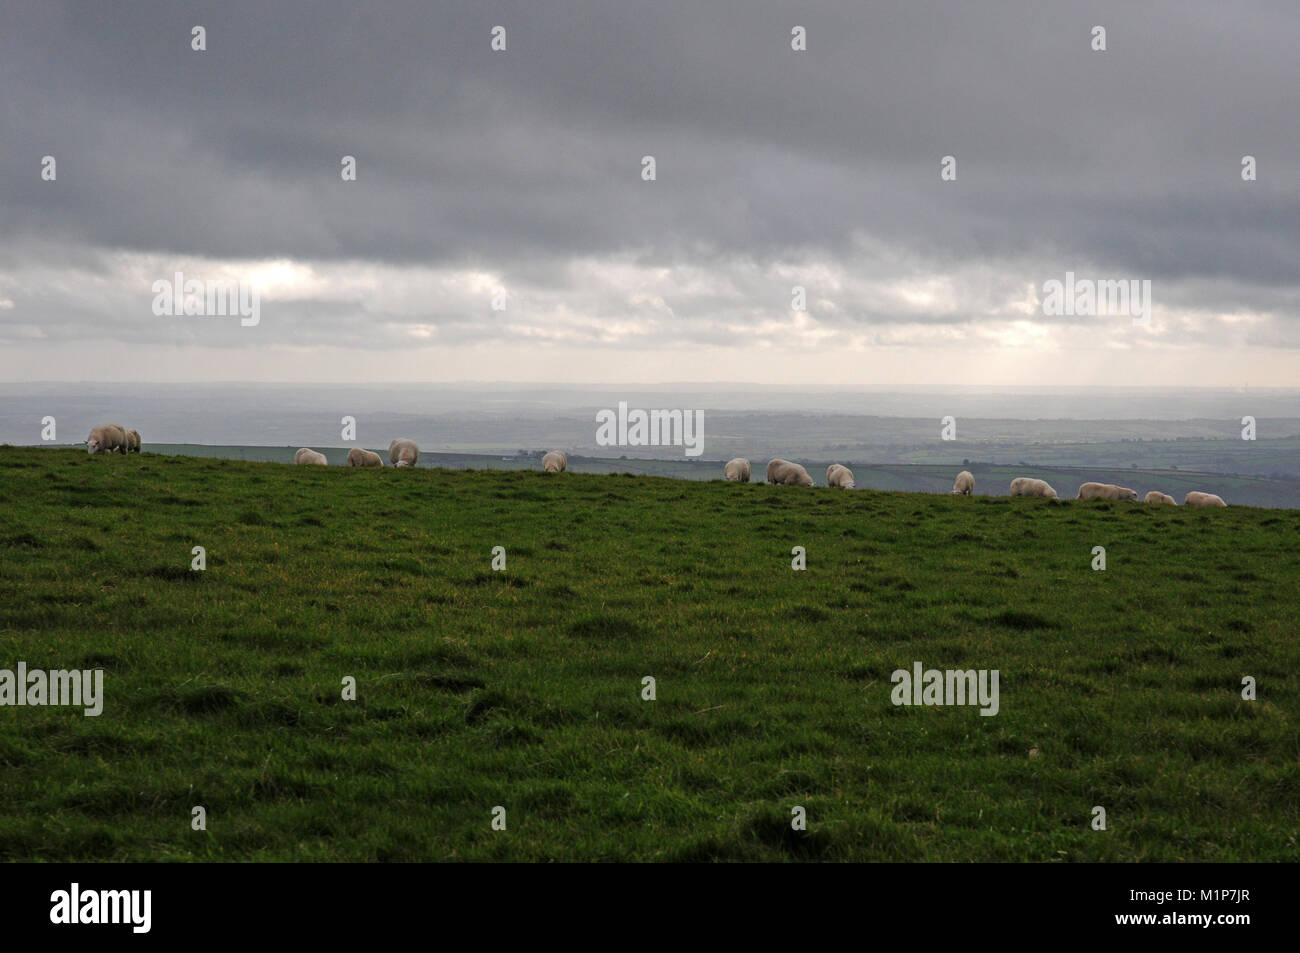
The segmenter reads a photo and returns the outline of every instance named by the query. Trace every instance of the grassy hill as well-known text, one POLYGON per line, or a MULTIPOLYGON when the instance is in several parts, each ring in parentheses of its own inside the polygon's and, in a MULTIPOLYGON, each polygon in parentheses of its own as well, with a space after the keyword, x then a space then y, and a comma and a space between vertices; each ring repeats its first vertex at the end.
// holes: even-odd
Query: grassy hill
POLYGON ((1300 823, 1300 512, 1232 507, 1226 510, 777 487, 577 473, 316 468, 161 455, 88 458, 83 451, 0 447, 0 668, 103 668, 106 702, 98 719, 67 708, 0 707, 0 859, 119 860, 1295 860, 1300 823), (1000 713, 984 718, 976 707, 900 707, 890 703, 892 671, 924 667, 999 670, 1000 713), (207 548, 206 572, 189 570, 194 545, 207 548), (206 807, 208 830, 191 831, 192 806, 206 807), (807 808, 808 831, 790 829, 792 807, 807 808), (1242 676, 1258 680, 1258 701, 1241 699, 1242 676), (806 547, 807 571, 791 570, 791 547, 806 547), (491 571, 493 546, 507 550, 506 571, 491 571), (644 676, 656 678, 657 701, 641 700, 644 676), (1093 547, 1106 547, 1106 571, 1091 570, 1093 547), (1108 830, 1090 828, 1096 805, 1106 808, 1108 830), (496 805, 506 808, 507 830, 491 830, 496 805), (356 701, 340 698, 346 676, 357 679, 356 701))
MULTIPOLYGON (((1062 497, 1075 495, 1080 484, 1090 480, 1116 483, 1136 489, 1143 496, 1148 489, 1160 489, 1181 501, 1188 490, 1216 492, 1231 504, 1300 509, 1300 477, 1278 477, 1171 469, 1137 469, 1126 466, 1105 467, 1033 464, 1035 457, 1026 454, 1026 464, 964 463, 950 451, 946 462, 926 465, 879 462, 866 464, 854 458, 791 457, 805 464, 816 482, 824 485, 827 464, 842 461, 854 471, 858 488, 933 493, 949 493, 957 471, 970 468, 977 480, 976 492, 982 495, 1006 495, 1011 480, 1022 475, 1047 480, 1062 497)), ((569 453, 569 468, 576 473, 626 473, 713 481, 721 474, 724 461, 682 457, 668 458, 590 457, 569 453)), ((268 462, 291 463, 297 446, 221 446, 190 444, 152 444, 147 448, 154 453, 268 462)), ((451 469, 495 469, 534 470, 540 467, 541 450, 530 456, 459 452, 433 452, 421 451, 420 466, 451 469)), ((317 447, 334 467, 345 465, 348 447, 317 447)), ((762 480, 767 457, 751 456, 757 480, 762 480)), ((387 447, 374 447, 382 456, 387 461, 387 447)))

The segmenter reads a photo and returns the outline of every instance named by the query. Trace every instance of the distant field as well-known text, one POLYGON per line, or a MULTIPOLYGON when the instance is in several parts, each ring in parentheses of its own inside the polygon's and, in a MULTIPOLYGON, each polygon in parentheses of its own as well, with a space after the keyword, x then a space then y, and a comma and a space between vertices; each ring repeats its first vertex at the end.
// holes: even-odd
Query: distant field
POLYGON ((1121 470, 1132 469, 1186 470, 1221 473, 1235 473, 1285 477, 1300 481, 1300 438, 1248 441, 1187 439, 1116 442, 1029 444, 997 443, 944 447, 930 446, 881 451, 879 457, 914 464, 939 462, 961 457, 1010 464, 1023 460, 1041 464, 1049 460, 1058 466, 1121 470))
POLYGON ((0 448, 0 667, 103 668, 107 702, 99 719, 58 708, 0 707, 0 858, 8 860, 1294 860, 1300 820, 1300 639, 1300 512, 1233 507, 1223 510, 741 485, 578 473, 312 468, 152 454, 92 459, 82 451, 0 448), (975 707, 898 707, 890 703, 892 671, 924 666, 1000 671, 1000 713, 983 718, 975 707), (192 546, 207 547, 207 571, 189 570, 192 546), (191 831, 192 806, 207 808, 208 831, 191 831), (808 831, 790 829, 792 807, 807 808, 808 831), (1242 676, 1258 680, 1258 701, 1241 699, 1242 676), (791 547, 806 547, 807 571, 791 570, 791 547), (1107 548, 1107 570, 1090 569, 1094 546, 1107 548), (641 700, 643 677, 657 679, 657 701, 641 700), (490 570, 494 545, 507 551, 506 571, 490 570), (1090 829, 1096 805, 1106 808, 1108 831, 1090 829), (357 700, 340 699, 345 676, 357 679, 357 700), (507 809, 506 831, 489 827, 496 805, 507 809))

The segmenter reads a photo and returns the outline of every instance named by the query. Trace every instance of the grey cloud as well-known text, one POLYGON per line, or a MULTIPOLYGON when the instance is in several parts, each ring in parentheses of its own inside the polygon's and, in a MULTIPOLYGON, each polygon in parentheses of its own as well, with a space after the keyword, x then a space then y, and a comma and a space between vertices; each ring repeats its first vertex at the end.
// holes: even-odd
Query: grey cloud
MULTIPOLYGON (((573 258, 626 256, 647 265, 712 267, 724 286, 742 261, 762 270, 790 260, 856 262, 855 239, 863 234, 893 250, 887 266, 899 274, 1012 263, 1012 275, 1038 283, 1068 271, 1151 278, 1176 301, 1179 282, 1195 282, 1201 307, 1278 306, 1294 324, 1295 263, 1300 257, 1300 133, 1293 122, 1300 9, 1284 3, 1097 3, 1081 9, 1035 2, 757 3, 703 5, 684 2, 322 3, 296 8, 255 2, 8 3, 0 39, 0 77, 7 93, 0 117, 0 247, 54 243, 84 271, 114 252, 484 268, 523 293, 564 295, 573 258), (487 31, 498 22, 509 29, 509 53, 490 54, 487 31), (58 186, 39 181, 37 162, 47 152, 59 158, 58 186), (788 31, 796 22, 809 28, 809 53, 791 54, 788 31), (342 154, 358 156, 360 180, 344 185, 337 175, 342 154), (208 53, 191 53, 187 41, 194 22, 208 28, 208 53), (1256 154, 1262 181, 1241 183, 1239 158, 1256 154), (1092 24, 1108 27, 1108 52, 1087 50, 1092 24), (958 156, 958 182, 939 182, 939 158, 958 156), (640 155, 657 156, 659 181, 639 181, 640 155)), ((297 340, 390 340, 356 322, 426 322, 473 340, 493 332, 442 301, 419 317, 379 315, 363 298, 284 308, 297 340)), ((742 275, 749 301, 682 295, 679 309, 709 341, 720 322, 746 322, 789 289, 755 287, 742 275)), ((970 314, 909 315, 867 300, 818 317, 828 325, 969 322, 970 314)), ((22 299, 72 335, 103 324, 93 303, 54 314, 67 288, 22 299)), ((592 314, 636 315, 636 309, 612 297, 592 314)))

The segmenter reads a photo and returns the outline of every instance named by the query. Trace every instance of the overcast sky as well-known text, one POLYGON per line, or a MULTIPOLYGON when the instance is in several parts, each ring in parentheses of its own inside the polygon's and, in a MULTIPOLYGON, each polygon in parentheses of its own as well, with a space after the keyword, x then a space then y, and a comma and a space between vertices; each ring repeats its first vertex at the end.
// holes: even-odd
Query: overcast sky
POLYGON ((85 2, 6 0, 0 11, 0 380, 547 381, 593 382, 728 381, 879 386, 995 384, 1300 386, 1300 56, 1300 4, 1201 0, 1105 3, 746 0, 497 2, 85 2), (1043 285, 1070 272, 1082 278, 1150 279, 1154 306, 1148 327, 1121 316, 1045 316, 1043 285), (152 285, 181 271, 187 279, 238 281, 260 294, 260 324, 244 328, 237 317, 154 315, 152 285), (341 179, 342 156, 357 157, 357 181, 341 179), (793 286, 807 288, 807 312, 791 310, 793 286), (940 181, 943 156, 956 157, 956 181, 940 181), (790 49, 795 25, 807 28, 807 52, 790 49), (1256 157, 1258 181, 1242 181, 1244 155, 1256 157), (191 50, 192 26, 205 27, 207 51, 191 50), (490 49, 495 25, 506 27, 506 52, 490 49), (1106 27, 1106 52, 1092 51, 1094 25, 1106 27), (656 157, 656 180, 642 180, 645 155, 656 157), (56 179, 42 180, 44 156, 56 157, 56 179))

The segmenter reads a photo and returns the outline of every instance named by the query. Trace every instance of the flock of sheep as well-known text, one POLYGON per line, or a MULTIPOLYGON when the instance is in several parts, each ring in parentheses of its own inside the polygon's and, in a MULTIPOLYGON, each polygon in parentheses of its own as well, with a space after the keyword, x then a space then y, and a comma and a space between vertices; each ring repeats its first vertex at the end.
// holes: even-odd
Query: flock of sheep
MULTIPOLYGON (((803 466, 778 458, 770 461, 767 467, 767 483, 813 487, 814 482, 803 466)), ((1091 500, 1138 501, 1137 491, 1113 484, 1086 482, 1080 486, 1076 499, 1091 500)), ((1010 496, 1027 496, 1058 499, 1057 492, 1044 480, 1021 477, 1011 481, 1010 496)), ((849 468, 837 463, 828 466, 826 480, 827 487, 849 489, 855 488, 854 475, 849 468)), ((738 457, 727 462, 724 467, 725 480, 736 482, 750 482, 751 466, 747 459, 738 457)), ((1195 507, 1223 507, 1227 504, 1217 495, 1192 490, 1185 495, 1184 504, 1195 507)), ((957 475, 952 492, 957 495, 971 495, 975 485, 974 476, 964 469, 957 475)), ((1152 490, 1145 495, 1145 503, 1177 504, 1172 497, 1159 491, 1152 490)))
MULTIPOLYGON (((140 434, 116 424, 108 424, 93 428, 86 442, 88 453, 105 452, 140 452, 140 434)), ((776 457, 767 464, 766 480, 770 484, 814 487, 814 481, 802 465, 776 457)), ((1138 501, 1137 491, 1112 484, 1085 482, 1080 486, 1076 499, 1089 500, 1138 501)), ((1056 491, 1042 479, 1020 477, 1010 483, 1010 495, 1059 499, 1056 491)), ((389 462, 395 467, 414 467, 418 461, 419 449, 415 441, 400 437, 389 444, 389 462)), ((854 475, 848 467, 837 463, 828 466, 826 478, 828 488, 855 489, 854 475)), ((750 482, 752 465, 746 458, 736 457, 724 464, 724 478, 732 482, 750 482)), ((347 464, 351 467, 384 467, 383 461, 379 453, 354 447, 348 451, 347 464)), ((1217 495, 1196 491, 1186 493, 1184 505, 1198 507, 1223 507, 1227 504, 1217 495)), ((550 451, 542 457, 542 469, 547 472, 564 472, 567 468, 567 455, 562 451, 550 451)), ((323 453, 304 447, 295 452, 294 463, 300 465, 327 465, 328 461, 323 453)), ((952 494, 969 495, 974 491, 974 476, 964 469, 956 476, 952 494)), ((1153 490, 1146 494, 1144 502, 1178 505, 1170 495, 1153 490)))
MULTIPOLYGON (((389 446, 389 462, 395 467, 411 467, 417 464, 419 456, 419 448, 415 442, 406 438, 400 438, 392 441, 389 446)), ((347 455, 347 464, 352 467, 383 467, 383 461, 378 453, 353 447, 347 455)), ((327 465, 328 461, 324 454, 309 448, 299 448, 295 454, 294 463, 300 465, 327 465)), ((543 469, 547 472, 560 472, 567 469, 567 455, 561 451, 550 451, 542 459, 543 469)))
MULTIPOLYGON (((392 441, 389 446, 390 463, 395 467, 414 467, 418 460, 419 450, 415 442, 405 438, 400 438, 392 441)), ((351 467, 384 467, 382 457, 376 452, 353 447, 347 454, 347 464, 351 467)), ((322 453, 306 447, 297 450, 293 459, 296 465, 328 465, 327 457, 322 453)))

